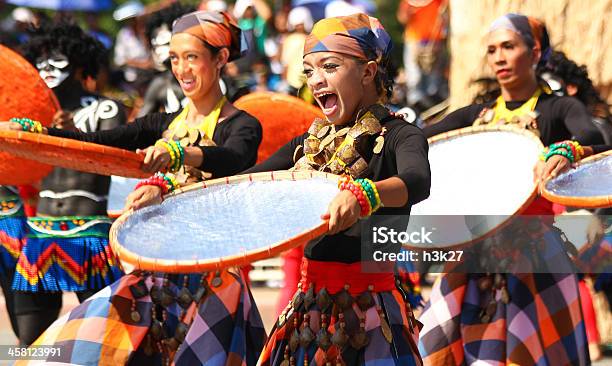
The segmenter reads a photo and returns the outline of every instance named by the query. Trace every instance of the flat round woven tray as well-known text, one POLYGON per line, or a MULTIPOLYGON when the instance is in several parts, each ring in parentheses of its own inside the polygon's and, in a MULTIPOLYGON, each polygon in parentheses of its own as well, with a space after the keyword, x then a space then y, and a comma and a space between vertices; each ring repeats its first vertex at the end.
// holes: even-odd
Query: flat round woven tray
POLYGON ((576 164, 574 168, 554 178, 548 180, 544 182, 542 190, 542 195, 550 201, 564 205, 574 207, 593 208, 612 207, 612 150, 611 150, 584 159, 576 164))
POLYGON ((236 176, 197 183, 179 190, 167 196, 162 204, 124 213, 112 226, 110 236, 112 248, 122 261, 129 263, 138 269, 179 273, 198 272, 242 265, 273 256, 303 244, 326 233, 328 229, 328 223, 320 218, 338 191, 337 184, 338 176, 314 171, 281 171, 236 176))
POLYGON ((30 159, 43 163, 86 172, 104 175, 114 175, 135 178, 143 178, 151 175, 142 171, 141 167, 143 160, 142 156, 130 151, 91 143, 40 134, 17 131, 0 131, 0 150, 18 157, 30 159))
POLYGON ((512 218, 526 209, 537 195, 537 186, 533 180, 533 168, 538 160, 538 156, 543 146, 539 138, 529 131, 509 126, 477 126, 459 129, 434 136, 429 139, 429 158, 432 180, 430 197, 412 207, 408 231, 419 231, 421 227, 434 230, 433 243, 405 243, 406 247, 416 249, 435 247, 459 247, 471 244, 492 235, 507 224, 512 218))

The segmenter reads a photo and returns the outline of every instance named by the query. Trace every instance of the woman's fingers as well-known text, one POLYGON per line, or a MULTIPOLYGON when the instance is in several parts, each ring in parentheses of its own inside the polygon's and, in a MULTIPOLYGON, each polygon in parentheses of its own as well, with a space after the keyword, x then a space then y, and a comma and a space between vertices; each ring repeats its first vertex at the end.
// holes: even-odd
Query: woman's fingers
POLYGON ((153 173, 165 170, 170 160, 169 154, 165 151, 161 149, 154 147, 150 147, 144 150, 137 150, 138 154, 145 155, 143 162, 142 170, 149 173, 153 173))
POLYGON ((557 176, 566 170, 569 166, 569 164, 564 162, 565 161, 560 161, 560 162, 556 164, 551 173, 551 177, 555 177, 557 176))
POLYGON ((140 198, 142 196, 143 192, 142 190, 138 190, 134 191, 127 196, 125 205, 124 210, 128 210, 133 207, 134 202, 140 198))
POLYGON ((537 161, 539 162, 534 166, 533 172, 534 176, 534 182, 538 183, 539 182, 542 180, 542 175, 545 165, 545 163, 541 161, 537 161))
POLYGON ((150 173, 152 172, 152 167, 153 159, 154 149, 150 148, 147 148, 144 152, 145 157, 144 157, 142 169, 144 171, 150 173))
POLYGON ((334 234, 336 233, 337 229, 338 221, 338 217, 337 206, 333 205, 335 206, 330 207, 329 210, 329 234, 333 235, 334 234))

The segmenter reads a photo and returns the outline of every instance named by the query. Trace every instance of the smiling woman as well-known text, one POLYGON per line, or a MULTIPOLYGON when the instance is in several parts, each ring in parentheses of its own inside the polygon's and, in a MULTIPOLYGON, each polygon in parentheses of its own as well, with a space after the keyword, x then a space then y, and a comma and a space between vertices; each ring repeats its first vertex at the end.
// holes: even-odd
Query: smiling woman
MULTIPOLYGON (((102 291, 96 299, 84 303, 73 311, 72 316, 57 321, 35 344, 71 344, 71 351, 52 361, 89 364, 128 363, 137 365, 166 363, 185 364, 240 364, 254 366, 266 338, 260 315, 254 303, 245 277, 238 268, 231 268, 209 273, 188 273, 175 275, 135 272, 127 275, 102 291), (82 340, 79 335, 91 334, 88 327, 105 328, 97 333, 101 338, 82 340), (89 345, 93 342, 98 343, 95 352, 89 345), (87 322, 75 314, 86 314, 87 322), (93 301, 104 306, 91 306, 93 301)), ((126 208, 136 209, 161 202, 162 193, 167 193, 179 185, 200 181, 206 178, 232 175, 254 165, 262 135, 261 124, 252 116, 236 108, 226 100, 219 86, 220 73, 225 64, 241 55, 240 30, 228 13, 212 12, 192 12, 174 21, 170 43, 170 56, 172 71, 189 103, 177 113, 153 113, 118 128, 94 133, 87 133, 50 128, 46 131, 52 135, 134 150, 145 156, 143 170, 158 174, 142 182, 128 198, 126 208)), ((22 127, 15 123, 0 123, 0 129, 22 127)))

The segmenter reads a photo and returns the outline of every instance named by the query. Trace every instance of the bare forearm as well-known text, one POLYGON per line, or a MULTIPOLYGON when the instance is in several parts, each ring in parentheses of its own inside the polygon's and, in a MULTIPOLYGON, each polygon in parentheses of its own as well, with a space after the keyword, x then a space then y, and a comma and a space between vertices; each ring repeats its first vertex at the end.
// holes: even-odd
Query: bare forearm
POLYGON ((199 167, 202 165, 203 159, 204 158, 203 153, 201 149, 197 147, 186 147, 185 150, 184 165, 194 167, 199 167))
POLYGON ((384 206, 389 207, 401 207, 405 206, 408 201, 408 191, 406 186, 400 178, 392 177, 381 181, 375 182, 381 200, 384 206))

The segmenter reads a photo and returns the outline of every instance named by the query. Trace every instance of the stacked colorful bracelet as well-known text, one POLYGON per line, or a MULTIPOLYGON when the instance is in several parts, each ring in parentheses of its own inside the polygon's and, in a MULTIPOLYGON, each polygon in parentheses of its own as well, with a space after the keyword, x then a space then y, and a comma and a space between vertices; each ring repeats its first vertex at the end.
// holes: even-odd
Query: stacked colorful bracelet
POLYGON ((136 190, 141 187, 147 185, 151 185, 159 187, 162 191, 163 195, 167 194, 175 190, 179 186, 175 179, 171 176, 159 172, 151 177, 141 181, 137 184, 134 190, 136 190))
POLYGON ((559 142, 552 144, 547 148, 545 148, 540 156, 540 160, 544 161, 548 161, 552 156, 557 155, 563 156, 568 159, 572 163, 579 161, 584 155, 584 150, 582 146, 576 141, 567 140, 565 141, 559 142))
POLYGON ((339 180, 338 187, 342 190, 348 190, 356 196, 361 208, 360 216, 365 217, 370 215, 381 207, 381 201, 375 184, 369 179, 360 179, 354 180, 349 176, 345 176, 339 180))
POLYGON ((11 118, 10 121, 13 122, 19 123, 22 127, 23 131, 27 132, 38 133, 42 133, 43 129, 42 125, 39 121, 35 121, 28 118, 11 118))
POLYGON ((183 165, 184 161, 185 150, 180 144, 180 143, 174 140, 167 140, 161 139, 156 142, 155 146, 165 148, 168 152, 171 159, 168 168, 169 172, 178 172, 183 165))

